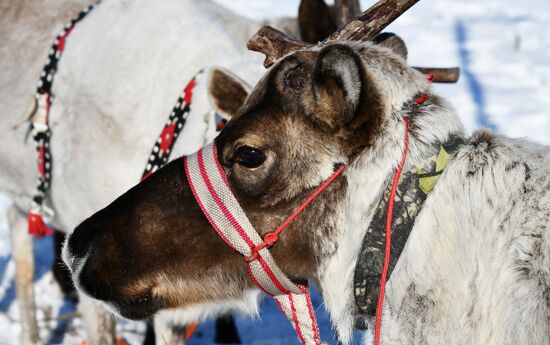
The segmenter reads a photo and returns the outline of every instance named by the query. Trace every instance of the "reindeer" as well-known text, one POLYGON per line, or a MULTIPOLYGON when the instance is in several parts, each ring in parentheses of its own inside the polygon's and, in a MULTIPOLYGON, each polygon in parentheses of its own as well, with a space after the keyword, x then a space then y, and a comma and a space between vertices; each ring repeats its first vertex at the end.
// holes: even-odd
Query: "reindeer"
MULTIPOLYGON (((143 168, 147 152, 175 98, 176 93, 193 73, 207 65, 217 63, 231 67, 252 81, 262 73, 254 59, 248 63, 240 48, 259 24, 237 16, 209 1, 170 1, 152 4, 135 1, 127 4, 112 2, 101 4, 72 34, 60 66, 54 89, 57 97, 52 107, 54 126, 54 183, 52 205, 58 212, 52 224, 63 231, 73 228, 76 223, 130 186, 143 168), (219 47, 213 37, 219 38, 226 48, 222 55, 207 47, 219 47), (213 45, 197 47, 195 39, 201 35, 213 45), (134 40, 124 33, 133 28, 138 37, 149 39, 134 40), (98 166, 111 166, 112 170, 88 169, 88 163, 98 166), (163 80, 159 87, 153 87, 148 80, 163 80), (157 72, 153 66, 163 66, 157 72)), ((0 128, 4 142, 0 150, 1 169, 0 188, 15 200, 9 213, 14 257, 17 269, 16 282, 22 327, 20 342, 25 345, 39 342, 34 312, 32 241, 27 235, 24 215, 33 193, 36 157, 32 145, 22 143, 26 126, 12 126, 20 123, 31 91, 42 66, 43 58, 55 32, 85 6, 86 1, 59 2, 46 0, 39 3, 20 2, 4 6, 0 36, 5 43, 1 57, 7 67, 1 78, 0 105, 5 116, 5 125, 0 128)), ((301 31, 309 33, 306 39, 312 43, 323 39, 316 32, 328 33, 315 19, 316 14, 331 18, 328 24, 332 28, 336 19, 330 12, 343 13, 347 5, 343 2, 330 9, 323 2, 304 0, 300 8, 301 31), (311 12, 311 3, 321 8, 311 12)), ((114 322, 99 309, 85 301, 84 314, 92 343, 112 342, 114 322)), ((183 143, 175 148, 180 154, 194 150, 204 143, 205 126, 200 119, 212 107, 204 100, 193 105, 197 113, 184 136, 196 144, 183 143)), ((218 113, 232 112, 240 94, 224 93, 223 87, 212 87, 209 92, 217 92, 218 113)), ((276 25, 297 36, 296 19, 275 19, 276 25)), ((54 276, 63 277, 63 270, 58 259, 54 266, 54 276)), ((224 87, 224 72, 219 72, 215 82, 224 87)), ((174 338, 169 331, 159 333, 158 338, 174 338)), ((216 131, 212 127, 205 137, 212 138, 216 131)), ((64 235, 56 233, 56 242, 60 243, 64 235)), ((62 285, 65 291, 71 289, 71 282, 62 285)), ((158 319, 172 319, 165 314, 158 319)), ((207 94, 204 87, 198 93, 207 94)), ((347 19, 339 15, 340 21, 347 19)))
MULTIPOLYGON (((386 344, 550 344, 550 180, 549 175, 550 149, 524 140, 511 139, 483 130, 468 137, 450 104, 434 93, 424 75, 406 64, 404 43, 395 35, 374 39, 384 27, 418 0, 383 0, 320 44, 309 45, 289 39, 266 27, 251 39, 249 46, 267 53, 267 63, 272 65, 216 140, 218 160, 234 194, 253 226, 263 234, 275 228, 342 164, 348 168, 289 225, 269 252, 292 281, 312 280, 319 287, 341 342, 348 343, 356 320, 365 318, 370 325, 373 311, 354 300, 354 268, 380 259, 377 251, 366 251, 365 263, 358 260, 364 244, 371 249, 384 239, 373 222, 379 205, 383 204, 397 167, 412 177, 426 161, 438 171, 423 176, 438 179, 413 220, 387 283, 382 316, 381 341, 386 344)), ((204 303, 242 301, 255 287, 248 277, 246 262, 219 237, 197 203, 189 185, 182 160, 175 160, 79 225, 65 244, 64 258, 80 291, 102 302, 118 314, 131 318, 145 318, 164 308, 195 308, 204 303)), ((404 219, 404 209, 396 208, 395 220, 404 219)), ((397 239, 408 231, 393 227, 397 239)), ((367 285, 366 294, 378 291, 376 285, 367 285)), ((407 193, 409 187, 400 183, 398 188, 407 193)))
MULTIPOLYGON (((245 56, 241 48, 260 24, 238 16, 209 1, 167 1, 155 4, 136 1, 126 4, 115 2, 103 3, 77 27, 69 40, 54 87, 56 98, 52 107, 54 122, 54 183, 52 205, 57 212, 52 225, 66 232, 87 215, 131 186, 142 170, 159 129, 184 83, 200 69, 216 63, 230 67, 252 82, 263 72, 254 59, 245 56), (84 168, 94 161, 93 166, 111 166, 110 170, 84 168), (142 40, 129 39, 128 30, 133 30, 142 40), (217 42, 225 44, 224 54, 218 54, 217 42), (163 79, 158 88, 145 81, 163 79), (213 43, 198 46, 197 41, 213 43)), ((5 125, 0 128, 4 140, 0 152, 1 170, 0 189, 15 200, 9 212, 13 251, 17 269, 16 284, 21 313, 21 344, 39 343, 35 314, 33 283, 32 239, 27 235, 25 217, 35 186, 35 153, 31 143, 23 144, 26 128, 20 124, 53 34, 86 5, 87 1, 78 0, 61 3, 46 0, 39 3, 21 2, 4 6, 0 36, 5 43, 1 57, 7 67, 1 79, 0 105, 5 116, 5 125)), ((238 77, 226 78, 227 71, 217 69, 212 71, 211 86, 200 84, 186 131, 175 149, 178 154, 190 153, 217 134, 212 116, 206 123, 201 118, 211 109, 227 117, 242 93, 225 92, 223 88, 238 77), (210 92, 218 103, 211 107, 205 96, 210 92)), ((114 321, 101 310, 84 299, 83 306, 90 342, 96 344, 113 342, 114 321)), ((176 341, 176 335, 170 332, 173 314, 165 313, 156 320, 158 339, 176 341)), ((300 12, 302 30, 315 23, 315 29, 321 28, 303 2, 300 12)), ((298 27, 294 18, 274 19, 275 25, 296 36, 298 27)), ((54 265, 54 276, 63 278, 63 270, 58 259, 54 265)), ((322 38, 310 29, 308 39, 314 42, 322 38)), ((70 290, 72 282, 63 282, 61 286, 66 291, 70 290)), ((62 242, 62 231, 55 234, 57 244, 62 242)), ((191 319, 193 312, 186 317, 175 317, 178 321, 191 319)), ((329 9, 325 6, 322 13, 327 14, 329 9)), ((228 311, 222 307, 217 311, 228 311)))
MULTIPOLYGON (((190 153, 215 136, 216 132, 211 109, 227 117, 240 94, 225 93, 223 89, 228 79, 224 70, 210 68, 216 64, 232 68, 252 82, 263 73, 255 58, 248 58, 242 48, 247 38, 262 25, 240 17, 209 1, 167 1, 161 2, 133 1, 129 3, 106 1, 99 6, 76 28, 68 41, 53 90, 56 97, 52 107, 54 172, 51 204, 58 213, 51 224, 62 231, 69 231, 90 213, 96 210, 132 185, 143 170, 150 150, 180 91, 197 71, 207 68, 199 84, 187 128, 174 149, 179 154, 190 153), (219 105, 210 106, 207 98, 209 93, 216 94, 219 105), (225 46, 223 54, 218 54, 219 43, 225 46), (164 80, 156 86, 152 80, 164 80), (211 76, 209 84, 206 79, 207 74, 211 76)), ((32 143, 23 144, 27 128, 21 123, 54 33, 85 6, 86 1, 79 0, 61 4, 55 1, 44 1, 40 3, 21 2, 4 6, 0 36, 4 43, 1 57, 6 70, 1 77, 0 103, 5 125, 0 128, 3 144, 0 149, 0 189, 14 199, 14 204, 9 213, 14 258, 16 265, 16 284, 21 313, 21 344, 40 344, 35 317, 33 282, 32 240, 27 233, 25 215, 35 190, 36 156, 32 143)), ((82 303, 90 344, 109 344, 113 342, 114 322, 109 314, 83 298, 82 303)), ((295 22, 285 20, 286 25, 296 27, 295 22)), ((166 334, 159 333, 158 338, 168 338, 166 334)))
MULTIPOLYGON (((62 230, 70 229, 83 218, 130 187, 145 163, 146 152, 158 133, 158 129, 175 98, 174 94, 191 75, 205 65, 218 63, 231 67, 252 82, 261 72, 256 60, 243 56, 240 47, 259 24, 241 18, 210 2, 168 2, 162 6, 137 2, 123 6, 117 3, 102 4, 77 27, 69 40, 54 87, 56 98, 51 110, 54 123, 54 183, 52 203, 58 213, 52 224, 62 230), (209 37, 224 37, 224 54, 220 56, 210 47, 220 47, 215 44, 188 51, 201 28, 210 30, 204 34, 209 37), (132 41, 122 32, 134 28, 144 40, 132 41), (202 24, 173 22, 179 14, 202 24), (111 170, 81 169, 94 161, 93 166, 109 165, 111 170), (165 80, 158 89, 143 80, 165 80), (140 102, 146 98, 152 100, 147 107, 140 102), (151 66, 164 66, 160 71, 152 71, 151 66), (154 28, 171 28, 170 34, 154 28), (176 49, 171 43, 178 41, 176 49), (142 51, 155 54, 147 56, 142 51)), ((7 8, 2 34, 4 38, 6 65, 12 66, 3 76, 2 106, 9 117, 1 130, 6 141, 0 154, 3 167, 0 188, 15 199, 9 218, 12 230, 12 245, 17 268, 18 299, 22 307, 22 344, 38 343, 38 334, 35 320, 32 284, 32 240, 26 235, 24 215, 33 192, 36 160, 32 145, 22 145, 26 127, 10 128, 21 121, 30 89, 40 71, 42 53, 51 42, 51 33, 84 6, 82 0, 59 5, 46 1, 38 6, 24 2, 7 8), (24 30, 38 34, 21 39, 24 30)), ((308 41, 315 42, 325 37, 328 31, 320 26, 312 12, 330 17, 329 28, 352 18, 346 1, 337 2, 330 10, 323 2, 307 0, 300 5, 300 29, 308 41), (311 11, 311 2, 321 10, 311 11)), ((113 320, 93 305, 84 309, 92 344, 108 341, 114 331, 113 320)), ((210 106, 204 99, 193 104, 198 111, 184 136, 189 139, 176 147, 179 154, 189 153, 204 143, 205 128, 200 119, 210 106)), ((217 71, 208 92, 216 94, 214 108, 226 116, 235 111, 233 104, 243 93, 224 92, 221 86, 226 86, 227 73, 217 71)), ((295 20, 275 20, 277 25, 286 27, 291 32, 297 31, 295 20)), ((57 278, 64 273, 56 260, 54 272, 57 278)), ((168 330, 161 338, 173 337, 168 330)), ((215 131, 205 135, 212 139, 215 131)), ((57 232, 56 241, 63 237, 57 232)), ((208 93, 204 87, 199 93, 208 93)), ((241 80, 237 85, 246 86, 241 80)))

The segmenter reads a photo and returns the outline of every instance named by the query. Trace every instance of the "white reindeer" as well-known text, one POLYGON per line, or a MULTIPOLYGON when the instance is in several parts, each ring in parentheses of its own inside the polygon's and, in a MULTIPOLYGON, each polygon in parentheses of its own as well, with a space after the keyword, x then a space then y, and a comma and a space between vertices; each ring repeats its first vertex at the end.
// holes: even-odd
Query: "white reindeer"
MULTIPOLYGON (((393 235, 403 246, 393 253, 396 263, 386 289, 382 315, 381 342, 385 344, 550 344, 550 149, 524 140, 509 139, 483 130, 467 138, 451 105, 434 93, 425 77, 406 64, 404 44, 397 36, 386 36, 375 44, 367 41, 416 0, 382 0, 370 11, 317 46, 300 45, 264 28, 250 43, 266 52, 269 61, 278 61, 260 81, 216 141, 218 159, 232 191, 254 228, 263 234, 274 229, 324 181, 332 175, 336 166, 347 165, 346 171, 287 227, 270 251, 279 268, 294 281, 311 280, 318 285, 341 341, 348 344, 357 318, 371 321, 371 310, 354 298, 354 268, 382 259, 378 251, 386 236, 376 225, 379 206, 384 206, 397 165, 403 168, 398 197, 407 207, 395 207, 393 235), (411 204, 419 188, 427 195, 424 204, 411 204), (408 177, 415 176, 416 184, 407 185, 408 177), (359 257, 365 243, 368 255, 359 257), (414 214, 411 224, 405 219, 414 214)), ((80 224, 67 241, 64 257, 80 290, 97 299, 120 314, 133 318, 146 317, 165 307, 196 308, 206 302, 243 300, 255 286, 247 274, 247 262, 220 238, 197 203, 186 177, 183 161, 174 161, 80 224), (140 253, 132 257, 132 272, 120 257, 121 253, 140 253), (157 255, 151 243, 162 243, 164 252, 157 255), (127 238, 148 235, 147 243, 127 238), (153 263, 142 258, 155 254, 153 263), (107 239, 119 239, 106 246, 107 239)), ((377 294, 379 288, 371 281, 361 294, 377 294)), ((379 264, 368 273, 379 277, 379 264)))
MULTIPOLYGON (((238 16, 209 1, 189 0, 165 0, 160 2, 140 1, 105 1, 76 27, 68 40, 53 87, 55 98, 51 112, 53 162, 54 166, 51 205, 57 213, 51 225, 66 231, 139 180, 151 149, 179 93, 196 72, 214 65, 229 67, 251 82, 262 73, 257 56, 246 54, 243 48, 247 37, 261 25, 238 16)), ((0 134, 3 140, 0 150, 0 189, 14 199, 14 203, 9 212, 13 251, 16 264, 16 284, 22 324, 20 344, 39 344, 35 318, 33 288, 32 240, 27 233, 25 215, 35 188, 36 154, 32 142, 24 143, 26 125, 18 126, 24 119, 32 93, 53 37, 88 2, 78 0, 63 2, 45 0, 37 3, 28 1, 0 5, 3 14, 0 29, 2 72, 0 79, 0 105, 4 118, 0 134)), ((174 149, 176 155, 188 153, 204 144, 206 135, 212 137, 214 128, 205 133, 210 122, 203 120, 211 108, 206 98, 207 88, 204 80, 197 89, 187 126, 174 149)), ((113 340, 114 324, 109 316, 84 299, 83 314, 87 325, 90 344, 110 344, 113 340)), ((158 338, 167 337, 160 332, 158 338)))

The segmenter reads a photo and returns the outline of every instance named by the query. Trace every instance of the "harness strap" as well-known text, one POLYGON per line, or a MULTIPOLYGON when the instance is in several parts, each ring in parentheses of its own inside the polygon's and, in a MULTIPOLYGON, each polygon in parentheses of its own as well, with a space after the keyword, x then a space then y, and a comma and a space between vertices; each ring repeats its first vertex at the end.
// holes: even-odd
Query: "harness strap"
MULTIPOLYGON (((66 45, 66 41, 76 25, 96 6, 102 1, 97 1, 80 12, 77 17, 70 21, 57 36, 49 51, 48 60, 42 71, 35 95, 33 99, 34 105, 30 118, 30 129, 38 155, 38 178, 37 191, 33 198, 32 204, 28 214, 28 230, 30 234, 40 237, 53 234, 52 229, 44 222, 44 217, 53 217, 54 212, 44 204, 49 195, 52 175, 52 157, 50 149, 50 140, 52 133, 49 123, 50 110, 53 98, 52 89, 54 79, 58 64, 66 45)), ((172 149, 179 134, 183 128, 191 109, 191 103, 197 77, 204 71, 200 70, 191 80, 184 89, 172 111, 167 122, 153 148, 141 179, 143 180, 168 162, 172 149)))
POLYGON ((35 95, 33 100, 34 104, 33 110, 30 115, 30 126, 29 130, 33 137, 38 155, 38 177, 37 190, 33 198, 32 204, 28 213, 28 230, 30 234, 40 237, 53 234, 52 230, 47 226, 43 218, 44 216, 53 217, 53 211, 44 205, 50 191, 52 174, 52 158, 50 150, 51 129, 49 123, 49 115, 53 97, 51 92, 55 74, 57 71, 57 66, 66 45, 66 40, 77 23, 81 21, 100 1, 98 1, 88 6, 77 15, 77 17, 70 21, 60 33, 56 37, 50 49, 47 62, 42 70, 35 95))
POLYGON ((183 158, 187 179, 194 196, 203 212, 216 231, 229 246, 244 256, 248 266, 248 272, 254 284, 267 294, 274 297, 280 309, 291 322, 296 331, 301 342, 306 345, 320 345, 319 330, 310 297, 308 285, 297 284, 291 281, 281 270, 272 257, 269 248, 278 238, 279 233, 323 190, 339 175, 343 172, 344 167, 340 168, 299 207, 279 228, 262 239, 249 220, 231 190, 225 174, 219 162, 215 144, 210 144, 192 155, 183 158))
POLYGON ((179 97, 176 104, 173 108, 165 125, 153 147, 141 179, 143 181, 162 166, 168 162, 173 147, 177 139, 179 134, 183 129, 191 110, 191 104, 197 79, 203 72, 201 69, 188 83, 179 97))

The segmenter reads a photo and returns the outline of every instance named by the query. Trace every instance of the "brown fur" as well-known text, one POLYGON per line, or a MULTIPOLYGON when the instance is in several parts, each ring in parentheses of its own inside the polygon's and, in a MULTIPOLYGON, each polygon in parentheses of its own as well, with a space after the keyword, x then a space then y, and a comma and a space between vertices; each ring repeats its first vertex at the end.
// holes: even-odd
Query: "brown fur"
POLYGON ((85 265, 80 276, 80 283, 91 296, 101 299, 122 301, 122 305, 152 291, 164 300, 153 299, 138 310, 132 310, 125 315, 132 318, 142 317, 141 312, 151 312, 162 306, 175 307, 174 296, 179 296, 181 304, 205 302, 207 298, 218 299, 228 298, 228 286, 216 284, 210 291, 201 293, 197 286, 185 284, 189 289, 179 291, 176 281, 190 278, 207 281, 216 272, 224 272, 226 279, 236 283, 240 292, 250 283, 241 277, 247 276, 246 265, 242 257, 228 247, 215 232, 207 231, 209 224, 197 205, 183 176, 183 161, 177 160, 168 164, 161 173, 154 174, 145 181, 114 201, 112 205, 81 224, 70 238, 69 243, 72 255, 79 259, 92 248, 89 261, 94 263, 85 265), (123 209, 127 212, 119 217, 112 211, 123 209), (170 276, 170 285, 166 281, 165 276, 170 276), (141 192, 143 187, 149 190, 145 193, 141 192), (171 292, 161 296, 157 294, 171 292))

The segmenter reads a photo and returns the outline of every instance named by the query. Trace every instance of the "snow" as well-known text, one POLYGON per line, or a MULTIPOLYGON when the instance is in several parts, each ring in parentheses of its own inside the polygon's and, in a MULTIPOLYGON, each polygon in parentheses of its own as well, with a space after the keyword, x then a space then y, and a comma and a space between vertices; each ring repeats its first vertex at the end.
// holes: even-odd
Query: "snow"
MULTIPOLYGON (((408 43, 410 65, 439 67, 458 65, 462 70, 460 82, 450 85, 435 84, 436 90, 452 101, 469 132, 484 126, 511 137, 526 137, 539 143, 550 144, 550 20, 550 2, 546 0, 526 0, 522 1, 502 0, 423 0, 387 29, 398 34, 408 43)), ((36 240, 35 255, 37 263, 35 288, 39 309, 37 315, 41 329, 41 337, 49 344, 78 344, 83 338, 80 319, 72 301, 63 299, 49 270, 52 260, 52 239, 36 240)), ((17 344, 20 327, 14 287, 14 264, 11 260, 9 234, 5 213, 10 204, 10 200, 0 194, 0 344, 17 344)), ((257 345, 299 344, 295 334, 271 300, 265 299, 262 305, 262 320, 253 320, 237 317, 237 324, 244 344, 257 345)), ((300 0, 216 0, 242 15, 259 20, 277 16, 295 16, 300 0)), ((120 332, 130 344, 141 344, 144 324, 120 320, 118 327, 120 332)), ((321 298, 316 294, 313 298, 321 326, 322 338, 331 344, 335 344, 328 319, 323 310, 321 298)), ((213 344, 213 321, 200 326, 189 345, 213 344)), ((361 1, 363 8, 367 8, 374 1, 361 1)))

